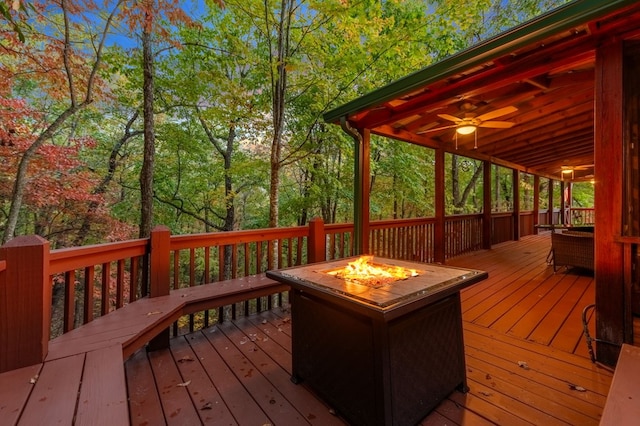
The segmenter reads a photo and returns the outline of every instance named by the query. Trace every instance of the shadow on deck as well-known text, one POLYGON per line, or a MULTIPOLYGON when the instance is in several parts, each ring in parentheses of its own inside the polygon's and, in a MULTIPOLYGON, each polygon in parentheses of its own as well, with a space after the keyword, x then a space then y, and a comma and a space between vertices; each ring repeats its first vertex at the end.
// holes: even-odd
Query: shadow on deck
MULTIPOLYGON (((582 334, 581 311, 595 299, 594 277, 567 270, 555 272, 545 261, 550 245, 549 233, 499 245, 490 250, 471 254, 451 260, 448 264, 489 271, 489 278, 463 291, 462 301, 467 374, 470 391, 465 394, 455 391, 422 421, 422 425, 509 424, 598 424, 611 382, 612 373, 591 363, 582 334)), ((254 425, 345 424, 338 416, 303 385, 294 385, 289 379, 291 368, 290 316, 287 310, 278 309, 173 339, 169 350, 147 353, 139 350, 125 365, 132 424, 229 424, 254 425)))

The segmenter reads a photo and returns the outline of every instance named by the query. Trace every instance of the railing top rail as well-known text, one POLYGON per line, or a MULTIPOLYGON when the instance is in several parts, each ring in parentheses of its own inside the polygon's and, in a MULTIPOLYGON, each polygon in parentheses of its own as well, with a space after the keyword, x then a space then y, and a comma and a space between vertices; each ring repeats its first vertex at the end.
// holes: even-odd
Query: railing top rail
POLYGON ((119 242, 98 244, 89 246, 58 249, 50 251, 50 273, 52 274, 64 272, 122 259, 145 255, 148 249, 148 239, 138 239, 119 242))
POLYGON ((382 220, 370 221, 370 228, 393 227, 400 227, 413 226, 436 222, 435 221, 435 218, 412 218, 408 219, 396 219, 382 220))
POLYGON ((473 218, 482 218, 484 214, 480 213, 470 213, 466 214, 461 214, 447 215, 445 216, 445 220, 455 220, 473 218))
POLYGON ((325 231, 337 232, 354 230, 353 229, 354 225, 353 223, 335 223, 331 224, 326 224, 324 225, 325 231))
POLYGON ((302 226, 298 227, 274 228, 265 229, 234 231, 171 236, 171 250, 177 250, 209 246, 215 246, 236 244, 242 244, 276 239, 308 236, 309 230, 307 226, 302 226))

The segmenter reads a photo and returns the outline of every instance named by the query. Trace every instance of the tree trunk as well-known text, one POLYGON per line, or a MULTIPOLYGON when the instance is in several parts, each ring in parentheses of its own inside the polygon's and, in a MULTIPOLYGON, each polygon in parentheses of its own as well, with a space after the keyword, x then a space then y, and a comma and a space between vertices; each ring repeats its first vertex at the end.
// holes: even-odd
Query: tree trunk
MULTIPOLYGON (((291 17, 294 5, 292 0, 282 0, 279 21, 276 26, 278 36, 275 54, 270 51, 271 63, 275 65, 271 76, 272 96, 273 134, 271 149, 270 180, 269 227, 277 227, 279 222, 279 207, 278 203, 279 193, 279 175, 281 164, 282 140, 284 124, 285 100, 287 89, 287 64, 290 53, 289 49, 291 17)), ((268 11, 265 6, 265 16, 268 16, 268 11)))
MULTIPOLYGON (((153 218, 153 175, 155 152, 154 115, 153 107, 154 103, 154 77, 153 60, 151 44, 151 38, 152 24, 143 27, 142 37, 143 53, 143 111, 144 133, 144 151, 142 168, 140 173, 141 205, 141 211, 139 235, 142 239, 150 236, 153 218)), ((151 17, 147 14, 147 22, 151 22, 151 17)))

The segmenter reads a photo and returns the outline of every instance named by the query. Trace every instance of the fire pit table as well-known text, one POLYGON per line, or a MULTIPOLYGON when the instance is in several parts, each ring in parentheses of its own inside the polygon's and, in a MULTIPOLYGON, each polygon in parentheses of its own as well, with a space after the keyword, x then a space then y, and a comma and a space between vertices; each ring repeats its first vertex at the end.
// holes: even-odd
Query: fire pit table
POLYGON ((404 269, 409 272, 400 279, 389 278, 360 281, 346 276, 342 270, 356 258, 351 258, 267 272, 267 276, 291 286, 292 334, 292 380, 297 383, 303 381, 353 425, 415 425, 455 389, 467 391, 460 299, 460 290, 487 277, 487 272, 369 256, 371 263, 385 268, 404 269))

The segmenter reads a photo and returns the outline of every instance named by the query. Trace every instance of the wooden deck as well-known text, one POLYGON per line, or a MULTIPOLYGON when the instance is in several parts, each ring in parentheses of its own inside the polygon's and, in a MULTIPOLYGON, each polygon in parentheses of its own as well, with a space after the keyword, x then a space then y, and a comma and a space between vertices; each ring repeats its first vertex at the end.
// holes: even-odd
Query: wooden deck
MULTIPOLYGON (((554 273, 545 261, 550 245, 549 233, 499 245, 493 249, 453 259, 449 264, 489 271, 488 279, 463 291, 462 299, 467 370, 470 391, 465 394, 455 391, 422 421, 421 425, 484 424, 519 425, 598 424, 611 381, 612 372, 591 363, 582 334, 581 312, 584 307, 594 301, 594 277, 563 270, 554 273)), ((289 379, 291 368, 290 316, 286 310, 278 310, 228 323, 172 340, 171 349, 150 353, 139 351, 125 363, 132 425, 178 424, 229 424, 254 425, 345 424, 338 416, 303 385, 294 385, 289 379)))

